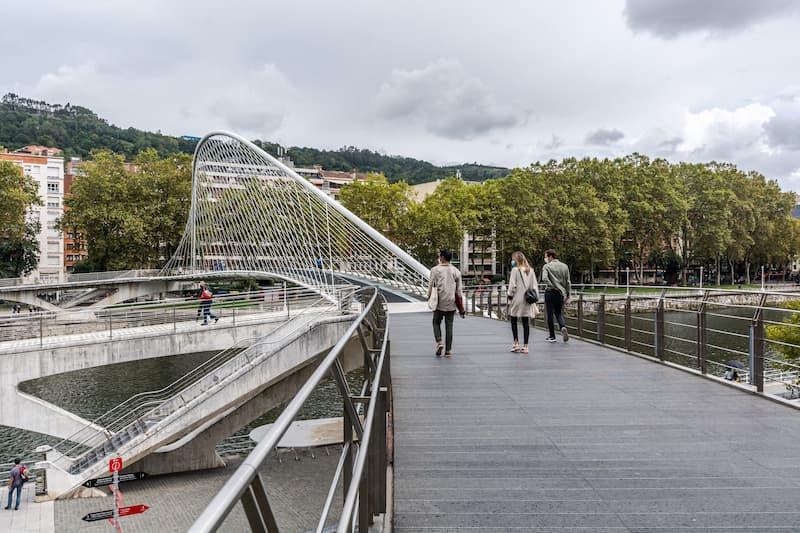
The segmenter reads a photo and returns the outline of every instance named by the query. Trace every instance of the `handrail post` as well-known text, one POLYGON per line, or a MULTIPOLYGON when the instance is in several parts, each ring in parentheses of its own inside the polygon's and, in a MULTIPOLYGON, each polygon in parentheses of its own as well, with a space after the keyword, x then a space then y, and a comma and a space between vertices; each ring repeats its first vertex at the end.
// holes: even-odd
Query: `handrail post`
POLYGON ((766 302, 766 294, 762 294, 759 305, 754 315, 750 328, 750 344, 749 348, 750 364, 750 381, 756 388, 759 393, 763 393, 764 389, 764 336, 763 307, 766 302))
POLYGON ((108 323, 109 339, 113 339, 113 333, 112 316, 111 312, 109 312, 108 317, 108 323))
POLYGON ((172 307, 173 331, 174 332, 178 331, 177 330, 176 310, 176 306, 174 304, 172 307))
POLYGON ((654 329, 655 345, 655 354, 659 360, 664 361, 665 357, 665 310, 663 292, 661 297, 659 297, 655 315, 654 329))
POLYGON ((579 294, 577 304, 577 337, 583 337, 584 315, 584 303, 583 294, 579 294))
POLYGON ((597 339, 601 344, 605 344, 605 294, 601 294, 600 299, 598 304, 597 317, 597 339))
POLYGON ((471 309, 472 314, 475 314, 476 310, 476 290, 474 290, 472 292, 472 296, 471 301, 472 311, 471 309))
POLYGON ((43 346, 43 313, 40 313, 39 318, 40 339, 40 346, 43 346))
POLYGON ((701 306, 697 313, 697 347, 696 345, 698 364, 702 374, 707 374, 706 346, 706 315, 705 306, 701 305, 701 306))
POLYGON ((706 324, 707 320, 706 306, 709 296, 709 292, 707 289, 704 293, 697 315, 697 355, 699 368, 702 374, 706 374, 708 370, 707 357, 707 329, 706 324))
POLYGON ((231 308, 232 310, 232 325, 235 326, 236 324, 236 307, 235 305, 231 308))
POLYGON ((284 280, 283 284, 284 306, 284 310, 285 308, 287 318, 291 317, 290 316, 288 297, 287 290, 287 284, 284 280))
POLYGON ((763 373, 764 355, 764 331, 763 320, 759 317, 753 321, 750 327, 750 363, 751 371, 750 376, 751 384, 755 386, 758 392, 763 392, 764 388, 764 377, 763 373))
POLYGON ((632 347, 632 324, 631 301, 631 297, 629 292, 626 298, 624 310, 624 337, 625 347, 626 351, 631 351, 632 347))

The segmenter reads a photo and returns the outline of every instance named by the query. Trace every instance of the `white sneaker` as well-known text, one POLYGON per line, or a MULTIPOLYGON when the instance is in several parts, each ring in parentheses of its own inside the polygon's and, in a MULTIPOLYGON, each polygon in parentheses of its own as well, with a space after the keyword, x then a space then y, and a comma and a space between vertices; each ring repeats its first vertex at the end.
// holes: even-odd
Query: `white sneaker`
POLYGON ((548 337, 544 340, 547 342, 554 343, 556 342, 556 339, 553 337, 548 337))
POLYGON ((569 340, 569 335, 567 327, 566 326, 561 328, 561 333, 563 341, 564 342, 568 342, 569 340))

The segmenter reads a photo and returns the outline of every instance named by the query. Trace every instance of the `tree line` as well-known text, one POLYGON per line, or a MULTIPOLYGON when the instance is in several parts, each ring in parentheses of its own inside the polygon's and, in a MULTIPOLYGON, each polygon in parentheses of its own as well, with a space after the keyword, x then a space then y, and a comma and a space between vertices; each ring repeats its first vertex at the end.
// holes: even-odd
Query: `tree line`
POLYGON ((507 176, 480 184, 449 178, 420 202, 414 201, 412 188, 404 183, 389 183, 384 176, 375 175, 366 182, 343 187, 340 202, 427 264, 434 264, 439 246, 459 250, 465 233, 481 236, 485 247, 495 243, 504 263, 515 249, 522 250, 536 261, 546 248, 555 248, 581 281, 592 282, 600 269, 614 269, 620 282, 620 272, 631 268, 633 281, 644 278, 646 269, 659 269, 669 283, 688 282, 693 267, 704 266, 718 284, 723 281, 723 269, 729 282, 740 280, 749 284, 762 264, 786 269, 790 256, 800 251, 800 222, 791 216, 795 194, 782 191, 777 183, 756 172, 745 172, 728 163, 671 163, 639 154, 613 159, 562 159, 515 169, 507 176))
MULTIPOLYGON (((94 150, 108 150, 124 155, 130 162, 141 150, 154 149, 163 158, 175 153, 193 154, 197 141, 190 138, 178 137, 131 128, 118 128, 87 108, 70 104, 53 104, 8 93, 0 99, 0 145, 13 149, 32 144, 57 147, 63 150, 66 158, 75 157, 86 159, 94 150)), ((285 152, 299 167, 319 165, 328 170, 370 172, 384 173, 390 181, 405 181, 409 183, 418 183, 435 179, 443 179, 460 171, 465 179, 481 181, 502 176, 509 172, 506 168, 474 164, 440 167, 427 162, 408 157, 387 155, 374 151, 348 146, 335 150, 323 150, 307 147, 289 147, 285 152)), ((254 143, 274 156, 278 154, 279 144, 258 140, 254 143)))

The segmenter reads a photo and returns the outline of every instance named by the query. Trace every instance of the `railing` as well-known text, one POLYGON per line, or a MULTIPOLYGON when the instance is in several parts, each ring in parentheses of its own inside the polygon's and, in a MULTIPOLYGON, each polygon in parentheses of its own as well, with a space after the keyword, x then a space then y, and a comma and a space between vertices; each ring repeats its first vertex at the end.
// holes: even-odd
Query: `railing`
POLYGON ((335 494, 340 482, 343 486, 344 500, 336 532, 351 532, 356 526, 361 533, 366 533, 375 516, 386 511, 386 473, 388 446, 387 415, 391 410, 391 384, 389 360, 388 317, 383 298, 374 287, 357 292, 365 307, 345 334, 328 354, 281 414, 265 437, 253 450, 197 519, 190 530, 195 533, 216 531, 238 502, 242 502, 251 530, 277 532, 279 527, 269 502, 259 470, 273 452, 311 394, 325 376, 331 373, 343 397, 344 446, 316 530, 322 532, 328 520, 335 494), (339 358, 347 344, 354 335, 358 335, 364 355, 365 380, 360 395, 350 393, 339 358), (358 406, 367 406, 362 423, 358 406))
MULTIPOLYGON (((757 392, 790 399, 800 396, 800 359, 788 359, 782 356, 781 348, 800 354, 800 310, 785 306, 785 302, 800 301, 800 293, 796 288, 777 291, 624 286, 609 286, 603 287, 573 286, 575 290, 564 312, 569 334, 593 342, 609 345, 633 353, 655 358, 729 380, 745 382, 757 392), (796 340, 797 344, 780 340, 768 334, 770 326, 784 329, 785 337, 796 340)), ((466 312, 496 319, 505 319, 507 310, 505 285, 484 285, 464 287, 466 312)), ((540 313, 533 325, 545 325, 543 300, 540 296, 540 313)))
POLYGON ((316 318, 320 312, 339 309, 324 298, 318 296, 316 300, 295 314, 295 319, 285 323, 276 330, 265 336, 243 340, 216 355, 164 388, 135 395, 116 407, 92 421, 88 426, 52 447, 59 453, 50 460, 73 473, 77 473, 92 465, 95 457, 89 453, 95 448, 102 447, 102 455, 117 449, 137 436, 145 434, 148 429, 183 408, 190 402, 206 393, 234 372, 266 353, 261 348, 268 345, 279 346, 281 340, 316 318))
MULTIPOLYGON (((202 318, 198 300, 193 297, 171 300, 134 304, 124 304, 110 307, 94 312, 78 308, 62 312, 25 312, 0 317, 0 352, 20 350, 20 344, 33 348, 68 342, 100 341, 115 338, 126 332, 133 333, 134 328, 161 326, 161 330, 176 332, 179 325, 185 327, 202 318), (14 342, 4 347, 2 342, 14 342)), ((320 297, 317 293, 303 287, 289 288, 278 286, 271 289, 214 296, 213 311, 220 319, 233 325, 240 321, 250 321, 256 317, 267 318, 271 313, 277 321, 287 318, 297 309, 301 309, 320 297)), ((341 293, 346 286, 340 286, 337 290, 341 293)))

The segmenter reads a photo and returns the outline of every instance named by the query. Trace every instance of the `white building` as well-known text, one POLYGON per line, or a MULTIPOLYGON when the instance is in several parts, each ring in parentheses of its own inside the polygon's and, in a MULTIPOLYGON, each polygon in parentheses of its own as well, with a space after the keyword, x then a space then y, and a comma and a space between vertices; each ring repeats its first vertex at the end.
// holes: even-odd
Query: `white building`
POLYGON ((63 280, 64 264, 64 248, 63 233, 55 229, 56 223, 63 213, 64 159, 60 156, 61 150, 39 146, 27 146, 17 151, 0 153, 0 159, 10 161, 20 166, 25 174, 32 177, 39 186, 38 193, 44 204, 43 206, 34 206, 28 215, 40 221, 40 231, 38 237, 40 253, 38 268, 28 275, 31 280, 44 282, 63 280))

